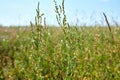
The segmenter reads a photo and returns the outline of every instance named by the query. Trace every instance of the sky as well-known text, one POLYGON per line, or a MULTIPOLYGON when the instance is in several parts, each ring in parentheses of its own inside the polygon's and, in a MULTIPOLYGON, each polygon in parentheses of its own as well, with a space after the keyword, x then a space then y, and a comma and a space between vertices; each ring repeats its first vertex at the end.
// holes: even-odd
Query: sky
MULTIPOLYGON (((118 21, 116 22, 120 23, 120 9, 119 4, 120 6, 120 0, 65 0, 65 7, 68 23, 72 24, 72 25, 76 24, 81 25, 87 24, 85 25, 100 24, 105 24, 104 18, 102 12, 106 13, 107 16, 109 21, 109 22, 113 23, 111 22, 118 21)), ((44 17, 46 17, 46 23, 49 25, 57 25, 56 16, 56 14, 54 10, 54 4, 53 0, 0 0, 0 25, 8 26, 13 25, 29 25, 31 20, 34 24, 34 18, 36 14, 37 3, 40 2, 40 11, 45 14, 44 17)), ((57 4, 61 4, 62 0, 56 0, 57 2, 57 4)))

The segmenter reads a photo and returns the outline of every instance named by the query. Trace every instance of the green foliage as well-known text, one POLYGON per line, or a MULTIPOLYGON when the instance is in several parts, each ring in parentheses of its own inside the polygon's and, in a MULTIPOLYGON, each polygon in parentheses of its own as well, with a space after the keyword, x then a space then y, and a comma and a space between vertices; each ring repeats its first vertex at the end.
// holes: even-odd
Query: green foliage
POLYGON ((55 10, 57 22, 58 22, 59 26, 64 27, 68 27, 68 25, 66 17, 64 4, 64 0, 62 0, 62 5, 57 5, 57 2, 54 0, 55 6, 55 10))
MULTIPOLYGON (((47 26, 45 29, 42 24, 43 14, 40 13, 39 4, 39 2, 36 11, 35 21, 33 24, 31 21, 31 27, 27 28, 19 28, 15 29, 16 33, 15 34, 16 36, 11 38, 5 39, 0 39, 0 80, 50 80, 100 80, 98 79, 105 80, 118 80, 120 76, 120 40, 119 33, 120 35, 120 28, 116 27, 112 28, 113 33, 114 37, 114 45, 112 42, 111 37, 109 33, 109 30, 105 27, 73 27, 68 25, 65 13, 64 2, 64 0, 62 1, 62 5, 58 6, 56 1, 54 0, 55 5, 56 17, 57 20, 60 27, 51 27, 47 26)), ((7 33, 6 36, 9 34, 11 33, 7 33)), ((4 34, 3 33, 1 32, 3 36, 4 34)), ((8 36, 12 36, 14 35, 10 35, 8 36)))

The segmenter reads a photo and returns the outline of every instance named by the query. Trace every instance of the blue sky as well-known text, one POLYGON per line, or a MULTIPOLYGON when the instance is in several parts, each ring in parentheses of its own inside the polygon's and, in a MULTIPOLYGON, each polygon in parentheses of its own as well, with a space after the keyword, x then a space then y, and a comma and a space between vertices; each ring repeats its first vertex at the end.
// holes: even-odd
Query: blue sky
MULTIPOLYGON (((104 24, 104 21, 102 13, 105 12, 107 14, 108 18, 112 23, 114 19, 120 23, 120 9, 119 4, 120 6, 120 0, 65 0, 65 6, 67 17, 68 22, 71 24, 76 24, 76 23, 81 25, 84 24, 104 24), (78 23, 77 21, 78 18, 78 23)), ((56 25, 57 24, 54 11, 54 5, 53 0, 0 0, 0 24, 8 26, 11 25, 29 25, 30 20, 31 21, 34 22, 34 17, 36 13, 35 10, 37 6, 38 1, 40 1, 40 5, 41 13, 42 11, 45 15, 47 24, 54 25, 56 25)), ((62 0, 55 0, 59 3, 60 5, 62 0)))

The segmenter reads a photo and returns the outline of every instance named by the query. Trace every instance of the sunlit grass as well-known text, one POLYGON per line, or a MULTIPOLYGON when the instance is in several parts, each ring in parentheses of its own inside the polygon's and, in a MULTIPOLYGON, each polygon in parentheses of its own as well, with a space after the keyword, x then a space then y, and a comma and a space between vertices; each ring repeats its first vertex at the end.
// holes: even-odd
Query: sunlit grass
MULTIPOLYGON (((120 55, 120 28, 115 26, 112 28, 112 33, 114 37, 114 43, 108 28, 106 27, 99 26, 89 27, 85 26, 81 27, 75 26, 77 27, 73 27, 68 24, 67 21, 64 9, 64 1, 61 7, 61 8, 63 10, 61 14, 59 11, 56 13, 57 17, 57 20, 60 26, 61 27, 52 27, 46 26, 46 28, 45 28, 40 24, 42 24, 43 14, 41 14, 39 10, 39 5, 37 8, 37 14, 35 20, 35 22, 31 23, 31 27, 25 28, 24 27, 20 28, 0 28, 0 76, 0 80, 32 80, 81 80, 118 80, 120 77, 120 59, 119 61, 120 55), (62 14, 63 18, 59 19, 62 14), (6 37, 1 37, 4 36, 6 37)), ((55 7, 56 11, 58 7, 55 3, 56 9, 55 7)))

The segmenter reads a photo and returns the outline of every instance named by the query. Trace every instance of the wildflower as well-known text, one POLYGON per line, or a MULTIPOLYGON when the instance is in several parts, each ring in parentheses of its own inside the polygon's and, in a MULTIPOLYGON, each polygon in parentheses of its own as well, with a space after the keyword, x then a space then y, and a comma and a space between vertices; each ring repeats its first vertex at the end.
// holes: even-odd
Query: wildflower
POLYGON ((48 33, 49 36, 52 34, 48 33))
POLYGON ((84 76, 83 80, 87 80, 86 76, 85 78, 84 76))

